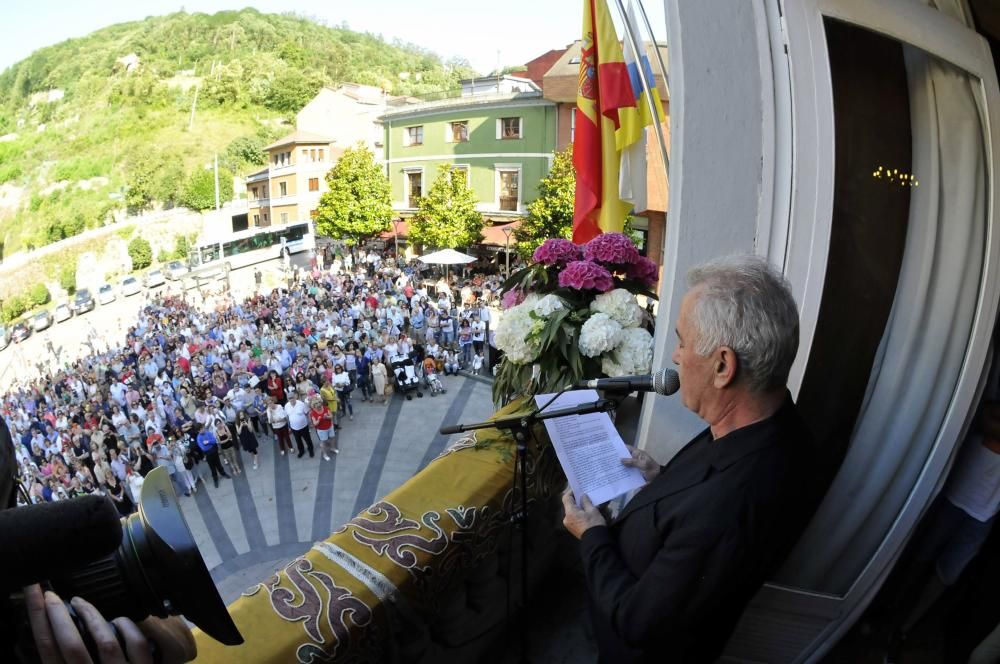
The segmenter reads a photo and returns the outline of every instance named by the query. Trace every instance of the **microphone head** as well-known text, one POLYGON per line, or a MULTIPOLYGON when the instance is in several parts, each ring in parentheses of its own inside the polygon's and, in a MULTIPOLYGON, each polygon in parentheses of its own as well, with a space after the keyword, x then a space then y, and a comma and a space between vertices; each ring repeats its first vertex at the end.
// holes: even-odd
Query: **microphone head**
POLYGON ((654 392, 661 395, 671 395, 677 392, 680 386, 679 376, 677 372, 670 369, 665 368, 652 374, 654 392))

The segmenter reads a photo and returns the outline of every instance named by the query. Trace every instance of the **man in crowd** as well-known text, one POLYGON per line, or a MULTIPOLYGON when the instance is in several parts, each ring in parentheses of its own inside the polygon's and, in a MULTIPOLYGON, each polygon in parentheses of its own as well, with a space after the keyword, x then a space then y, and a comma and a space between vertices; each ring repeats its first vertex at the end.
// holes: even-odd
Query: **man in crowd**
POLYGON ((733 257, 704 264, 689 272, 690 289, 681 304, 673 360, 679 368, 681 401, 709 425, 664 467, 638 449, 624 463, 638 468, 647 482, 610 524, 584 495, 580 507, 572 493, 564 494, 565 526, 579 540, 601 662, 711 662, 717 659, 748 601, 789 552, 814 508, 809 499, 811 439, 785 386, 798 346, 798 317, 795 303, 783 277, 756 257, 733 257))

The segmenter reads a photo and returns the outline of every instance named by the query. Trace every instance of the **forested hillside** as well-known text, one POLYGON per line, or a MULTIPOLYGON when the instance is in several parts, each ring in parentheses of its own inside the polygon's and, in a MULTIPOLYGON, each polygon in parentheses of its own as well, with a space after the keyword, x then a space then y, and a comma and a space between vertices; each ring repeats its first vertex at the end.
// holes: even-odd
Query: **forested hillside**
POLYGON ((135 211, 161 204, 172 205, 198 200, 206 163, 218 152, 225 173, 244 172, 263 160, 259 147, 291 129, 295 113, 323 86, 348 81, 380 86, 393 94, 417 94, 455 87, 459 79, 472 73, 464 62, 443 62, 435 55, 414 45, 387 43, 375 35, 355 33, 344 27, 328 27, 300 16, 263 14, 251 8, 211 15, 179 13, 114 26, 40 50, 0 75, 0 255, 58 240, 106 223, 127 208, 135 211))

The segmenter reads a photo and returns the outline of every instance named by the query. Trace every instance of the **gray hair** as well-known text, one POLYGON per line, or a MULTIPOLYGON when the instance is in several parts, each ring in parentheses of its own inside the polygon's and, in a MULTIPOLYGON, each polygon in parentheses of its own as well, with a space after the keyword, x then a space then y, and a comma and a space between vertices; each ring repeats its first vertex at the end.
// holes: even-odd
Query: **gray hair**
POLYGON ((784 387, 798 348, 799 334, 798 310, 788 283, 780 273, 761 258, 753 255, 734 255, 713 260, 694 267, 687 273, 690 288, 701 288, 694 309, 694 316, 699 335, 695 351, 702 356, 707 356, 720 346, 728 346, 735 351, 739 364, 737 379, 754 392, 768 391, 784 387))

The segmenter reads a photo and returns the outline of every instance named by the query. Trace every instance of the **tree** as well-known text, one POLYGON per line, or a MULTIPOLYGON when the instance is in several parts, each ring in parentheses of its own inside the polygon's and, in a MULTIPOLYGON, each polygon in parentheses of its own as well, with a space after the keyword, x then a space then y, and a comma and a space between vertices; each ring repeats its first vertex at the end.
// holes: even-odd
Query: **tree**
POLYGON ((67 263, 62 265, 59 272, 59 285, 70 295, 74 295, 76 287, 76 258, 67 263))
POLYGON ((150 243, 145 239, 141 237, 135 237, 129 244, 127 250, 131 260, 133 270, 139 270, 148 267, 152 262, 153 253, 150 243))
POLYGON ((572 146, 563 151, 556 153, 549 174, 538 183, 539 197, 528 205, 528 216, 514 232, 517 252, 528 258, 542 242, 549 238, 571 238, 575 195, 575 171, 572 160, 572 146))
POLYGON ((449 164, 441 164, 437 176, 426 195, 419 199, 417 211, 411 220, 409 241, 428 247, 439 248, 452 248, 470 245, 479 242, 484 222, 482 216, 476 209, 477 198, 468 186, 465 171, 453 170, 449 164))
POLYGON ((348 148, 325 176, 329 190, 321 196, 316 217, 316 228, 319 233, 358 244, 390 228, 393 215, 389 182, 381 166, 376 162, 373 153, 360 142, 357 146, 348 148))
POLYGON ((125 201, 127 208, 131 213, 146 210, 154 199, 153 191, 159 165, 159 160, 155 154, 141 150, 131 158, 126 167, 125 178, 126 182, 125 201))
MULTIPOLYGON (((194 210, 201 211, 214 208, 215 204, 215 177, 212 169, 196 169, 189 177, 182 192, 181 201, 184 205, 194 210)), ((224 168, 219 167, 219 203, 233 199, 233 191, 232 174, 224 168)))

